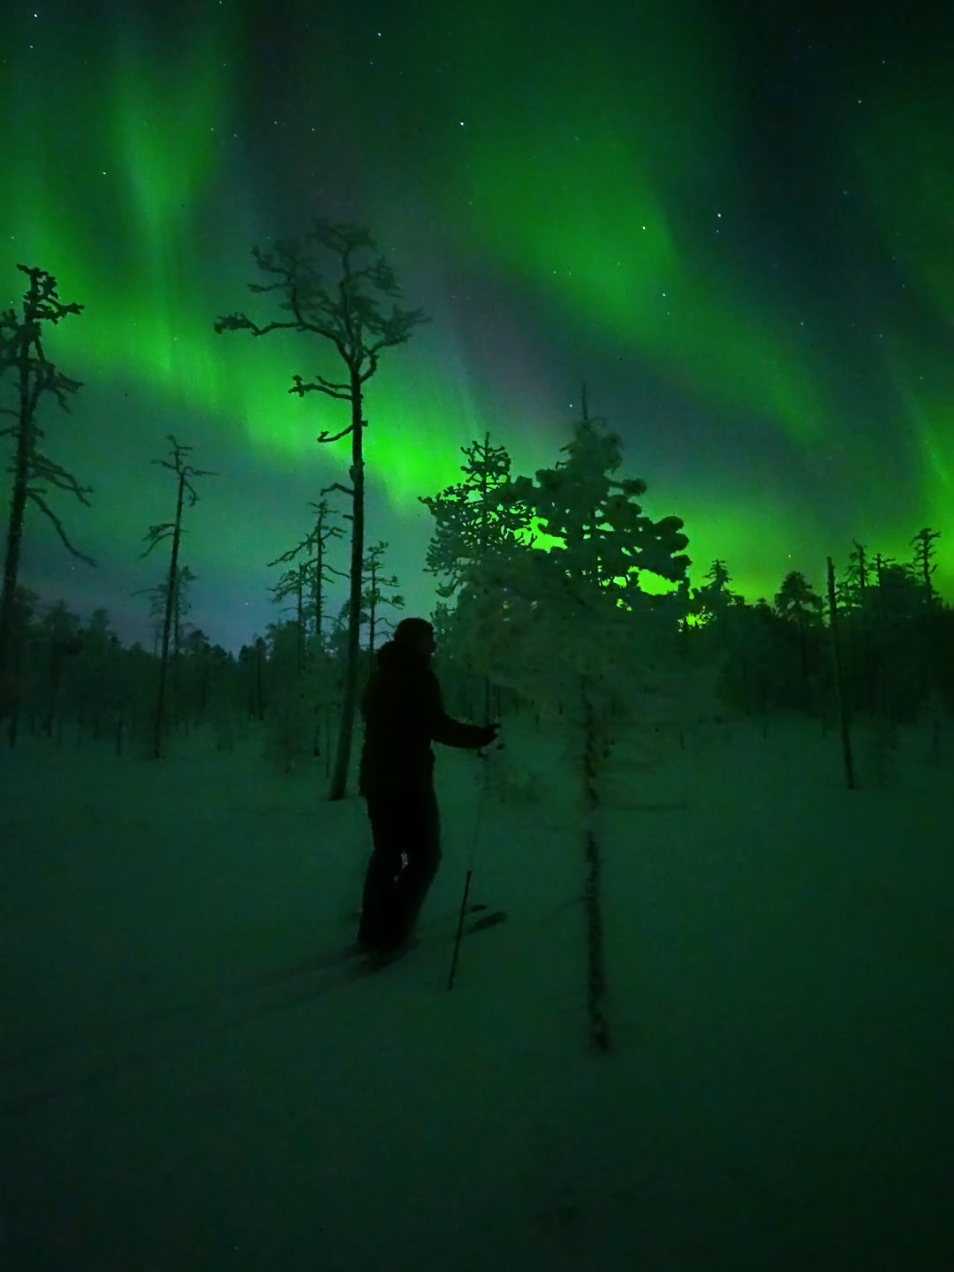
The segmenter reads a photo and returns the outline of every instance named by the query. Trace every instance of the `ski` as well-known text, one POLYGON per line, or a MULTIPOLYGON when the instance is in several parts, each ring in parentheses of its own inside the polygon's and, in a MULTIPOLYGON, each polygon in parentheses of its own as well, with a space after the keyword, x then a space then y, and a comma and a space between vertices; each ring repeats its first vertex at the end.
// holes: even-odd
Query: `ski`
MULTIPOLYGON (((340 965, 367 958, 367 952, 353 940, 346 946, 273 973, 262 973, 247 988, 258 988, 316 972, 333 969, 340 965)), ((449 914, 419 923, 416 935, 418 941, 432 932, 438 930, 459 916, 449 914)), ((470 903, 465 912, 468 916, 479 914, 490 909, 486 903, 470 903)))
MULTIPOLYGON (((221 985, 216 998, 240 996, 296 979, 336 968, 360 958, 366 953, 354 940, 347 944, 325 953, 313 956, 291 965, 255 974, 232 985, 221 985)), ((419 932, 426 934, 452 921, 451 914, 428 920, 419 925, 419 932)), ((490 909, 486 903, 473 903, 467 907, 466 914, 476 914, 490 909)))
MULTIPOLYGON (((430 943, 426 932, 423 937, 417 936, 393 953, 378 957, 362 954, 343 969, 340 975, 319 983, 315 988, 315 996, 374 974, 401 960, 421 945, 430 943)), ((465 926, 460 936, 467 937, 499 925, 509 917, 505 910, 496 910, 482 915, 465 926)), ((456 940, 456 930, 451 934, 447 934, 439 943, 448 944, 456 940)), ((487 906, 467 907, 468 914, 475 910, 486 910, 487 906)), ((313 995, 305 993, 302 997, 307 999, 313 995)))

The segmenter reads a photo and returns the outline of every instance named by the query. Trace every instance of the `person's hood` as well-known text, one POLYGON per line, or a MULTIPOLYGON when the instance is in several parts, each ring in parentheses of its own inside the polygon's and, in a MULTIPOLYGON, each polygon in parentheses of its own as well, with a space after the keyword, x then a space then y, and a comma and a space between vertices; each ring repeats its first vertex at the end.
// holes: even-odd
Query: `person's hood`
POLYGON ((429 667, 431 662, 430 657, 423 655, 410 646, 392 640, 385 643, 376 653, 376 660, 378 668, 384 671, 429 667))

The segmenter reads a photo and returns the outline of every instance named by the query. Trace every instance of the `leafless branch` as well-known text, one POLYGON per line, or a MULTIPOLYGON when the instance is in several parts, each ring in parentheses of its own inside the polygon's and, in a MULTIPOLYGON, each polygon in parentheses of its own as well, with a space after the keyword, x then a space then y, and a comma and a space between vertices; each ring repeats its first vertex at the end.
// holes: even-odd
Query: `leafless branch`
POLYGON ((329 436, 326 430, 316 439, 319 443, 330 443, 339 440, 353 431, 354 424, 348 426, 339 433, 334 436, 329 436))
MULTIPOLYGON (((142 559, 146 556, 162 541, 172 536, 175 530, 175 523, 162 523, 164 524, 151 526, 147 534, 143 539, 150 540, 149 547, 142 553, 138 559, 142 559)), ((185 533, 184 528, 182 533, 185 533)))
POLYGON ((89 486, 82 486, 78 483, 77 479, 60 466, 46 457, 34 451, 30 458, 31 470, 31 476, 43 481, 48 481, 59 488, 74 494, 85 506, 91 506, 85 495, 93 492, 93 488, 89 486))
POLYGON ((349 386, 335 385, 319 376, 316 377, 317 382, 305 383, 300 375, 294 375, 294 387, 289 389, 289 393, 294 393, 301 396, 310 391, 319 391, 330 397, 348 401, 354 400, 349 386))
POLYGON ((339 483, 334 483, 320 492, 323 494, 336 490, 340 491, 354 499, 354 490, 345 487, 339 483))
POLYGON ((249 330, 253 336, 261 336, 275 330, 297 330, 301 327, 299 321, 282 322, 274 321, 261 327, 254 323, 243 313, 235 313, 218 319, 214 325, 214 330, 219 334, 225 331, 236 330, 249 330))
POLYGON ((42 497, 43 492, 29 487, 26 492, 28 498, 34 501, 53 523, 60 538, 71 554, 92 566, 96 566, 95 560, 78 551, 69 541, 61 522, 42 497))

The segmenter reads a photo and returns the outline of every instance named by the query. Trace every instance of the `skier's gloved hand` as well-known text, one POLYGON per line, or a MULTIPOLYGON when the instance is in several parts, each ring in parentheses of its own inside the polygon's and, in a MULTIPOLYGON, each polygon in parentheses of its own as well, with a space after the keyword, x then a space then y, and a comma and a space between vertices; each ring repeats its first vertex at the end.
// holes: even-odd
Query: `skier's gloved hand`
POLYGON ((481 748, 492 744, 496 739, 501 727, 499 723, 493 723, 483 726, 481 733, 481 740, 478 744, 481 748))

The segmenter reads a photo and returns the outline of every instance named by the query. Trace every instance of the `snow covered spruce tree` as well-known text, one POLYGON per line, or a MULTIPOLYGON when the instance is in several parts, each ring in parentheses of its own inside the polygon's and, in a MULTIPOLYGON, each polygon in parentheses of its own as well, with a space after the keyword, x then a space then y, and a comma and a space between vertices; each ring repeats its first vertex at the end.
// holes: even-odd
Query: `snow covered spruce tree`
MULTIPOLYGON (((150 461, 164 467, 175 473, 177 478, 176 518, 171 522, 151 526, 144 538, 149 544, 139 559, 146 558, 161 541, 171 539, 170 565, 165 591, 159 674, 153 732, 152 753, 155 759, 161 759, 165 709, 170 640, 176 615, 182 603, 180 594, 185 572, 180 570, 178 561, 182 535, 185 531, 182 523, 186 496, 192 508, 199 498, 191 480, 197 476, 219 475, 211 471, 197 469, 186 461, 186 456, 194 448, 180 444, 171 433, 167 438, 172 444, 172 461, 161 459, 150 461)), ((178 619, 176 622, 178 640, 178 619)))
POLYGON ((512 547, 485 567, 479 563, 471 574, 471 587, 493 605, 504 594, 504 614, 492 617, 482 634, 487 670, 535 702, 552 706, 557 700, 567 704, 564 719, 575 741, 573 758, 580 780, 584 850, 589 1041, 601 1052, 610 1046, 601 890, 602 855, 599 835, 600 775, 624 719, 646 717, 645 698, 665 692, 664 679, 679 676, 679 622, 689 608, 684 588, 678 595, 652 597, 639 590, 639 573, 645 571, 680 584, 690 561, 681 552, 688 542, 677 516, 653 522, 634 500, 647 489, 642 479, 612 479, 622 462, 620 438, 588 415, 584 393, 583 418, 577 424, 564 461, 536 473, 536 481, 520 476, 497 496, 531 515, 541 534, 557 542, 547 550, 512 547))
POLYGON ((433 514, 435 525, 426 560, 426 570, 431 573, 445 576, 445 582, 437 586, 438 594, 445 599, 452 598, 467 582, 474 568, 499 546, 508 545, 527 530, 526 516, 516 504, 502 502, 495 494, 510 484, 511 457, 504 446, 491 446, 491 435, 487 431, 483 442, 477 441, 461 449, 468 462, 460 466, 466 479, 445 488, 437 497, 417 497, 433 514))
POLYGON ((44 500, 49 484, 73 494, 86 506, 93 487, 81 486, 75 477, 41 453, 38 446, 45 435, 36 419, 43 396, 53 395, 64 410, 69 410, 69 395, 75 394, 83 384, 61 373, 45 353, 43 327, 46 322, 55 326, 66 316, 81 313, 84 307, 76 302, 67 304, 59 300, 57 278, 43 270, 18 264, 17 268, 30 279, 23 297, 22 315, 13 308, 0 313, 0 379, 12 372, 16 406, 0 406, 0 415, 12 417, 14 423, 0 431, 0 435, 14 438, 14 460, 7 470, 13 477, 0 602, 0 720, 15 712, 17 693, 11 670, 18 659, 13 643, 13 619, 27 503, 32 502, 49 518, 66 548, 74 556, 93 566, 95 562, 72 546, 60 520, 44 500))
MULTIPOLYGON (((492 681, 479 646, 487 629, 496 630, 495 624, 487 620, 502 617, 500 596, 488 603, 488 594, 473 586, 478 569, 488 569, 495 558, 532 545, 529 513, 516 502, 503 502, 497 493, 510 485, 511 457, 505 447, 492 445, 489 431, 482 440, 460 449, 468 461, 460 467, 465 479, 447 487, 435 497, 419 497, 436 521, 426 556, 426 571, 445 579, 436 587, 440 598, 456 601, 454 607, 439 607, 442 641, 451 653, 454 673, 459 680, 479 679, 484 720, 493 716, 492 681)), ((458 683, 465 697, 470 686, 458 683)))
POLYGON ((318 218, 302 241, 282 240, 267 252, 255 247, 253 253, 260 269, 278 280, 268 284, 248 284, 255 293, 278 291, 287 297, 280 306, 290 317, 260 326, 240 312, 218 319, 215 331, 248 330, 256 337, 278 329, 314 334, 331 343, 345 367, 346 379, 337 382, 318 374, 310 383, 295 374, 291 391, 300 396, 313 391, 350 404, 351 424, 332 436, 323 430, 317 441, 329 444, 351 435, 350 489, 336 482, 330 489, 339 489, 352 499, 352 531, 347 656, 337 752, 329 799, 339 800, 345 797, 352 742, 360 651, 360 625, 364 547, 365 489, 363 430, 368 424, 363 417, 364 385, 376 372, 383 348, 406 343, 417 325, 427 320, 421 310, 405 310, 394 303, 402 295, 393 269, 383 256, 359 266, 354 258, 377 247, 369 230, 318 218), (319 250, 337 259, 338 278, 327 284, 316 262, 319 250), (382 306, 391 300, 390 313, 382 306))

